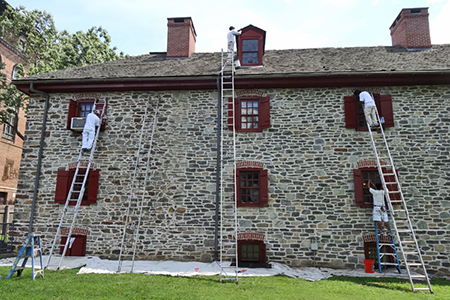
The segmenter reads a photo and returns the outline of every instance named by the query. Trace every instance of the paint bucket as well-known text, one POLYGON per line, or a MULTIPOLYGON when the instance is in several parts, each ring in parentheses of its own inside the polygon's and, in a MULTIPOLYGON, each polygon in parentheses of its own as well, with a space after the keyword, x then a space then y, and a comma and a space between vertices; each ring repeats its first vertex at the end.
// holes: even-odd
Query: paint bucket
POLYGON ((365 259, 364 261, 365 269, 365 273, 374 273, 374 260, 369 259, 365 259))

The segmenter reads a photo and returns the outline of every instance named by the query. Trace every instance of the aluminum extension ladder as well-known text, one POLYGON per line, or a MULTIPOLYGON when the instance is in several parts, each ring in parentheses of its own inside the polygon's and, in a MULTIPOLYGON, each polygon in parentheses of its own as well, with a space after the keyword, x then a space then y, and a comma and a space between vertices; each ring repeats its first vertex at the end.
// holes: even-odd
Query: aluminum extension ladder
POLYGON ((26 239, 24 244, 19 252, 17 257, 13 264, 12 268, 6 278, 7 279, 11 278, 16 271, 17 273, 17 277, 20 277, 24 269, 29 258, 31 258, 31 262, 32 280, 35 280, 35 277, 38 273, 44 279, 44 271, 42 257, 42 253, 40 237, 31 233, 26 239), (35 261, 37 256, 39 256, 40 268, 35 272, 35 261))
POLYGON ((142 193, 140 201, 134 191, 134 186, 137 181, 137 176, 140 160, 140 155, 144 144, 147 140, 143 141, 143 137, 146 131, 147 106, 145 107, 145 111, 142 122, 138 148, 136 155, 136 162, 128 201, 128 205, 124 219, 123 231, 120 246, 120 250, 117 273, 121 273, 123 268, 129 268, 131 273, 133 272, 135 259, 136 250, 141 223, 145 194, 145 190, 146 184, 149 178, 148 173, 149 173, 153 139, 154 134, 157 121, 157 116, 159 103, 159 99, 156 104, 153 118, 153 122, 150 139, 149 149, 147 153, 147 159, 144 171, 144 180, 141 192, 142 193), (124 256, 124 248, 132 248, 132 257, 131 264, 124 264, 123 256, 124 256))
POLYGON ((379 131, 381 133, 382 145, 376 146, 376 142, 374 138, 373 131, 367 123, 367 126, 373 151, 376 159, 379 175, 385 194, 386 201, 388 205, 391 222, 391 228, 394 232, 400 254, 400 258, 403 259, 405 268, 411 285, 412 291, 426 290, 433 294, 433 292, 425 266, 409 215, 407 207, 398 177, 383 128, 380 117, 377 111, 377 116, 378 124, 380 124, 379 131), (413 279, 421 279, 427 282, 428 288, 418 288, 414 286, 413 279), (422 275, 411 275, 411 268, 415 268, 422 275), (381 165, 381 160, 387 160, 386 164, 381 165))
MULTIPOLYGON (((52 266, 57 266, 56 269, 59 270, 71 242, 71 238, 79 208, 82 202, 93 159, 101 126, 98 126, 91 150, 87 159, 84 157, 82 147, 80 147, 80 151, 78 157, 76 169, 73 178, 65 203, 58 227, 53 241, 45 268, 52 266), (51 261, 54 255, 55 249, 58 249, 64 247, 61 255, 59 258, 59 263, 55 264, 51 264, 51 261), (77 201, 74 206, 68 204, 73 201, 77 201), (62 234, 62 229, 69 229, 67 235, 65 230, 62 234), (63 238, 66 238, 65 242, 62 241, 63 238)), ((92 108, 92 112, 97 109, 101 111, 101 120, 103 119, 106 106, 106 101, 95 100, 92 108)))
POLYGON ((224 59, 224 53, 222 48, 222 53, 220 77, 220 89, 221 100, 219 113, 221 112, 223 116, 219 116, 221 121, 218 125, 218 129, 221 137, 220 144, 220 161, 218 165, 220 169, 220 228, 218 244, 220 249, 219 254, 219 261, 216 261, 220 268, 220 281, 233 280, 238 284, 238 276, 240 272, 238 264, 238 241, 237 236, 238 232, 237 211, 237 192, 234 193, 234 200, 224 198, 224 190, 226 189, 224 177, 224 169, 228 166, 232 165, 234 188, 236 191, 236 128, 235 123, 234 80, 235 71, 234 50, 232 54, 232 58, 224 59), (233 237, 225 243, 224 239, 224 234, 233 237), (231 262, 230 266, 225 260, 226 258, 234 260, 235 264, 231 262), (226 155, 224 158, 224 143, 227 143, 226 155), (232 129, 231 133, 225 130, 229 125, 232 129))

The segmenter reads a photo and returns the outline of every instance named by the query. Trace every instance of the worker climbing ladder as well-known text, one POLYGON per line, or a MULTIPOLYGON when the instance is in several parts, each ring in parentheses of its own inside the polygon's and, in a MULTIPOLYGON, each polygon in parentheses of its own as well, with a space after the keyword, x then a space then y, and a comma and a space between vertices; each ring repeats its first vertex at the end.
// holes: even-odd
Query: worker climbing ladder
POLYGON ((19 278, 23 271, 26 266, 28 259, 31 258, 31 262, 32 280, 35 280, 35 277, 38 273, 44 279, 44 271, 42 257, 42 253, 40 237, 31 233, 26 239, 24 244, 19 252, 17 257, 13 264, 12 268, 6 278, 6 279, 10 279, 16 271, 19 278), (35 261, 38 257, 40 264, 39 270, 35 271, 36 269, 35 261))
POLYGON ((233 175, 234 192, 236 189, 236 138, 234 88, 234 77, 235 73, 234 52, 232 54, 231 59, 224 59, 226 54, 222 51, 222 67, 220 73, 220 107, 219 111, 221 115, 218 127, 220 138, 220 151, 218 168, 220 168, 220 228, 218 245, 220 249, 217 263, 220 268, 220 281, 229 280, 234 280, 238 285, 238 276, 240 272, 238 264, 238 256, 237 231, 238 227, 237 218, 237 193, 235 192, 233 197, 225 197, 224 192, 227 188, 224 177, 225 169, 229 175, 231 170, 233 175), (227 258, 233 260, 235 264, 228 265, 227 258), (229 128, 233 130, 223 130, 229 128), (226 240, 223 239, 226 235, 226 240))
POLYGON ((374 130, 367 124, 372 146, 376 160, 380 179, 383 187, 391 221, 391 230, 395 236, 392 238, 392 242, 397 241, 398 245, 397 249, 400 253, 400 259, 403 259, 404 264, 411 286, 413 292, 421 290, 427 290, 433 293, 428 275, 423 261, 418 242, 415 235, 406 204, 397 173, 383 128, 381 119, 377 111, 377 119, 380 126, 376 131, 380 133, 380 137, 374 138, 374 130), (429 288, 421 288, 415 287, 414 279, 425 280, 429 288), (422 274, 416 275, 412 275, 412 269, 422 274), (375 145, 379 141, 382 145, 375 145))
MULTIPOLYGON (((61 268, 62 263, 67 251, 73 242, 72 234, 76 220, 78 212, 82 202, 88 180, 93 158, 95 151, 101 126, 98 126, 92 146, 89 153, 88 158, 81 147, 76 164, 76 168, 65 203, 58 227, 53 241, 45 268, 56 266, 57 271, 61 268), (59 257, 59 262, 56 264, 51 264, 52 259, 55 255, 55 250, 62 248, 62 252, 59 257), (76 201, 75 205, 72 204, 76 201)), ((106 107, 106 101, 95 100, 91 111, 98 110, 101 112, 101 121, 103 118, 106 107)))
POLYGON ((143 208, 145 200, 145 190, 146 184, 149 178, 149 173, 154 132, 155 132, 159 102, 158 100, 155 107, 150 138, 149 147, 147 154, 146 166, 139 168, 141 152, 143 151, 143 144, 147 142, 147 139, 143 139, 146 132, 147 107, 146 105, 142 122, 138 148, 136 155, 136 162, 133 175, 126 213, 124 217, 124 222, 122 236, 120 246, 120 250, 117 273, 122 272, 124 268, 129 268, 131 274, 133 272, 137 245, 139 237, 139 232, 141 224, 143 208), (141 191, 141 199, 139 199, 137 193, 135 193, 135 185, 138 181, 138 173, 144 171, 144 178, 141 191), (132 249, 131 264, 124 264, 124 255, 125 248, 132 249))

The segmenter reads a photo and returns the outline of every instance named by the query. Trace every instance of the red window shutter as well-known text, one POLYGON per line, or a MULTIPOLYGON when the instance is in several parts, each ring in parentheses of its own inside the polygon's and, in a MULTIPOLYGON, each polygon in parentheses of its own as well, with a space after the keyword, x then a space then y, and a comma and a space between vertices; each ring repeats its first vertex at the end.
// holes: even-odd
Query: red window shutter
POLYGON ((65 203, 67 197, 70 181, 70 176, 69 171, 59 170, 57 173, 57 178, 55 194, 55 203, 65 203))
POLYGON ((352 128, 356 129, 358 126, 358 108, 359 102, 358 102, 356 97, 354 96, 345 96, 344 99, 344 104, 345 118, 346 128, 352 128))
POLYGON ((242 202, 240 201, 241 197, 241 173, 240 175, 241 170, 240 169, 236 169, 236 186, 235 184, 236 190, 233 192, 238 194, 236 196, 235 198, 237 202, 237 207, 241 207, 242 206, 242 202))
POLYGON ((259 263, 263 264, 266 263, 266 246, 262 240, 259 244, 259 263))
POLYGON ((70 129, 71 124, 71 120, 72 118, 77 116, 77 102, 74 100, 70 99, 69 105, 68 116, 67 124, 66 129, 70 129))
POLYGON ((391 95, 381 95, 380 98, 380 105, 379 110, 380 120, 383 116, 384 118, 384 127, 394 127, 394 121, 392 103, 392 99, 391 95))
POLYGON ((268 204, 268 171, 266 170, 261 170, 259 174, 260 201, 260 206, 261 208, 264 204, 268 204))
POLYGON ((240 128, 239 124, 240 126, 239 117, 240 119, 239 101, 236 97, 236 99, 230 97, 228 100, 228 126, 229 130, 233 130, 233 102, 232 102, 234 99, 234 106, 236 110, 235 119, 235 125, 236 130, 239 130, 240 128))
POLYGON ((89 173, 88 193, 87 198, 87 205, 96 203, 97 199, 98 188, 99 176, 99 170, 91 170, 89 173))
POLYGON ((359 169, 354 169, 353 171, 354 179, 354 183, 355 201, 356 205, 360 206, 361 208, 364 204, 364 197, 363 186, 362 171, 359 169))
MULTIPOLYGON (((99 101, 101 102, 96 104, 96 109, 100 110, 101 115, 105 114, 106 116, 107 114, 107 108, 106 101, 99 101), (105 109, 102 109, 103 108, 105 109)), ((106 125, 106 120, 101 119, 100 131, 105 131, 106 125)))
POLYGON ((260 99, 259 104, 259 131, 261 131, 264 129, 270 128, 270 97, 268 96, 260 99))

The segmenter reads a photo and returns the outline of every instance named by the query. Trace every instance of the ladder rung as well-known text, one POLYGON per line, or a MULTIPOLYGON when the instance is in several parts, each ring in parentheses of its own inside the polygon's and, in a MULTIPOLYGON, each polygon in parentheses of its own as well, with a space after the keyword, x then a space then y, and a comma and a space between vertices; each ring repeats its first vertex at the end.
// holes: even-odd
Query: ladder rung
POLYGON ((412 240, 408 240, 406 241, 400 241, 401 243, 406 244, 412 244, 415 242, 412 240))
POLYGON ((395 174, 393 173, 383 173, 383 176, 392 176, 395 174))
POLYGON ((429 291, 432 289, 428 288, 414 288, 414 290, 419 290, 426 291, 424 290, 429 291))
POLYGON ((407 263, 408 266, 421 266, 424 264, 420 263, 407 263))
POLYGON ((407 254, 416 254, 417 256, 418 252, 416 251, 405 251, 402 253, 407 254))
POLYGON ((386 185, 390 185, 397 184, 397 182, 385 182, 386 185))
MULTIPOLYGON (((400 193, 400 191, 390 191, 387 193, 391 194, 400 193)), ((399 201, 401 201, 400 199, 399 201)), ((392 203, 392 200, 391 201, 392 203)))
POLYGON ((397 229, 398 232, 404 232, 402 233, 407 232, 411 232, 411 230, 409 229, 397 229))
POLYGON ((379 264, 383 265, 387 265, 385 266, 390 265, 399 265, 396 263, 392 263, 382 262, 379 264))
POLYGON ((426 278, 426 276, 421 274, 417 274, 419 275, 410 275, 410 277, 415 278, 426 278))

